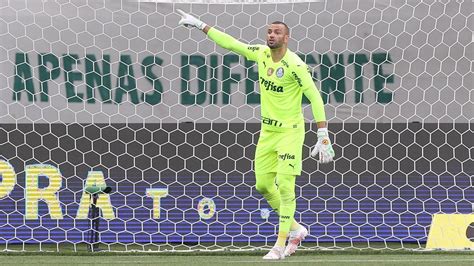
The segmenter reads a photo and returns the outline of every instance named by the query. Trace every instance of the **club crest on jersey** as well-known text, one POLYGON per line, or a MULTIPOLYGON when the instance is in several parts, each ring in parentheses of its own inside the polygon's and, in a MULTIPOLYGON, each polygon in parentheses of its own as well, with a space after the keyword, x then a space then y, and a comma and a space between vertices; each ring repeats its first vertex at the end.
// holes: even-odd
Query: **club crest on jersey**
POLYGON ((276 71, 276 76, 279 78, 283 77, 284 73, 284 71, 283 67, 279 67, 276 71))
POLYGON ((267 72, 267 76, 271 76, 273 74, 274 70, 273 68, 268 68, 267 72))

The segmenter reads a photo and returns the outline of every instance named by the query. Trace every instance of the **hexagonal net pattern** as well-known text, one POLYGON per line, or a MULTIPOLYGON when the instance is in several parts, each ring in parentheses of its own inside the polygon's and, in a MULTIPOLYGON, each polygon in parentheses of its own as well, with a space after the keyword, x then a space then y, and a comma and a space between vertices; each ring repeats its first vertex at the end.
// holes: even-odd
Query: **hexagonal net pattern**
POLYGON ((177 26, 180 17, 175 11, 178 7, 246 43, 265 44, 267 23, 283 20, 290 28, 290 49, 298 54, 309 66, 324 101, 336 158, 333 164, 321 165, 308 156, 317 139, 310 106, 303 102, 307 133, 303 151, 303 173, 296 180, 297 208, 295 216, 310 232, 302 248, 362 248, 366 249, 425 248, 434 214, 471 214, 474 198, 472 61, 474 48, 472 43, 473 21, 472 1, 368 1, 362 0, 277 3, 183 3, 177 4, 134 1, 76 0, 34 1, 0 1, 0 244, 4 249, 39 250, 69 248, 80 250, 92 242, 107 250, 184 250, 251 249, 272 246, 276 238, 278 218, 255 189, 253 160, 260 127, 258 72, 255 64, 219 47, 198 30, 177 26), (90 220, 90 195, 84 192, 88 186, 112 187, 112 194, 98 194, 99 218, 90 220))

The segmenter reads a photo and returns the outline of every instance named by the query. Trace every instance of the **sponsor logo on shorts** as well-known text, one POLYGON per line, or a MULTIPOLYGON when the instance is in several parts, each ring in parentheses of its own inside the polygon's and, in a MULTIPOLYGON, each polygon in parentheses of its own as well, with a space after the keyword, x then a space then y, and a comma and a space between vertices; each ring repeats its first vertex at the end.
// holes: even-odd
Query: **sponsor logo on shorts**
POLYGON ((286 154, 282 154, 278 155, 279 159, 284 160, 293 160, 295 159, 295 155, 294 155, 288 153, 284 153, 286 154))
POLYGON ((282 126, 282 123, 276 120, 270 118, 264 117, 262 117, 262 123, 264 124, 280 127, 282 126))

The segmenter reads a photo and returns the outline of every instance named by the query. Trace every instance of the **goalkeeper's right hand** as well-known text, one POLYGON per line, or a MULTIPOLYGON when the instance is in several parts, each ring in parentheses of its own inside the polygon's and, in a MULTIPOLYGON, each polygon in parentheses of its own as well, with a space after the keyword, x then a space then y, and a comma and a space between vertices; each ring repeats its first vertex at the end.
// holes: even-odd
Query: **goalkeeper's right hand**
POLYGON ((201 30, 203 30, 207 25, 203 22, 191 15, 186 13, 183 11, 179 9, 176 10, 182 15, 182 17, 178 24, 178 25, 191 26, 195 27, 201 30))

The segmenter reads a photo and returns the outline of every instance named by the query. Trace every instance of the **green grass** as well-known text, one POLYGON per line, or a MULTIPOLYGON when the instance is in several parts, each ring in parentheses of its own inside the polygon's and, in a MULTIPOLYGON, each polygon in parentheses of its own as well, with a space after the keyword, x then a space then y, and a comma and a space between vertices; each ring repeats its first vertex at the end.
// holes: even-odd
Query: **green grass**
MULTIPOLYGON (((64 244, 58 245, 46 244, 40 245, 15 245, 3 246, 3 250, 9 250, 0 253, 0 265, 87 265, 91 264, 106 265, 196 265, 200 266, 221 265, 258 265, 262 264, 317 265, 398 265, 432 266, 441 265, 474 265, 474 251, 458 251, 454 252, 440 251, 425 251, 417 244, 389 245, 382 243, 370 243, 370 250, 366 245, 345 246, 338 243, 337 249, 330 245, 321 245, 317 248, 306 244, 304 250, 299 250, 296 255, 282 261, 268 262, 260 259, 267 251, 256 249, 244 251, 211 251, 214 247, 194 245, 166 246, 148 245, 111 245, 101 244, 99 248, 109 250, 113 252, 89 252, 86 244, 68 245, 64 244), (172 252, 152 252, 159 250, 175 250, 172 252), (207 249, 207 251, 191 251, 196 248, 207 249)), ((249 248, 245 246, 233 246, 237 248, 249 248)))
POLYGON ((438 265, 474 265, 474 253, 442 253, 438 252, 430 253, 388 253, 380 252, 377 254, 364 254, 364 252, 354 253, 349 251, 346 255, 342 252, 305 252, 286 258, 282 261, 270 262, 264 261, 260 258, 264 253, 260 252, 251 254, 239 253, 232 254, 210 253, 203 255, 196 253, 179 254, 141 253, 130 253, 124 254, 108 253, 72 255, 67 255, 40 253, 33 254, 27 253, 16 253, 12 256, 13 253, 6 253, 9 255, 1 255, 0 258, 2 265, 23 265, 27 264, 44 265, 84 265, 88 264, 111 265, 221 265, 258 265, 262 264, 317 265, 407 265, 414 265, 418 266, 427 265, 431 266, 438 265), (106 254, 105 256, 99 254, 106 254))
MULTIPOLYGON (((172 251, 193 252, 201 250, 208 251, 222 251, 224 246, 227 251, 256 251, 272 247, 262 243, 237 243, 229 243, 223 242, 218 244, 206 243, 158 244, 160 243, 134 244, 127 244, 115 243, 109 244, 103 243, 99 244, 99 248, 104 251, 123 251, 127 252, 140 251, 151 251, 155 252, 172 251)), ((348 242, 328 243, 329 242, 313 243, 305 243, 301 249, 313 251, 324 250, 353 250, 372 251, 395 250, 421 250, 424 244, 414 243, 388 242, 358 242, 352 243, 348 242)), ((15 251, 42 252, 47 251, 69 255, 73 255, 78 252, 88 252, 89 247, 86 243, 73 244, 67 243, 51 244, 16 244, 0 245, 0 250, 9 251, 15 251)))

